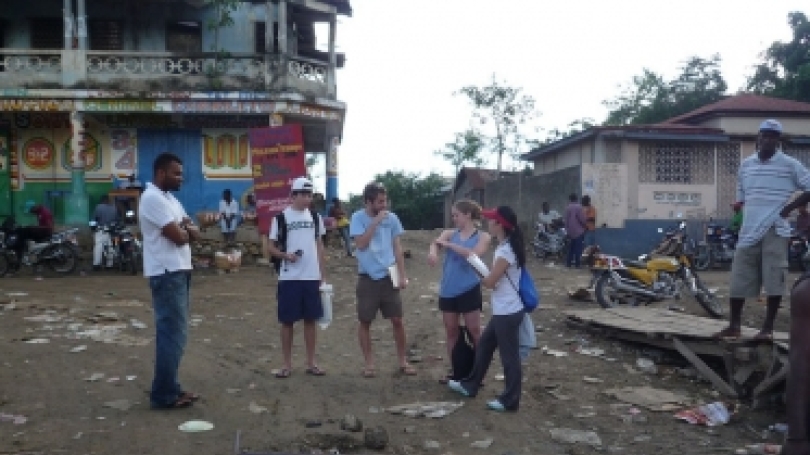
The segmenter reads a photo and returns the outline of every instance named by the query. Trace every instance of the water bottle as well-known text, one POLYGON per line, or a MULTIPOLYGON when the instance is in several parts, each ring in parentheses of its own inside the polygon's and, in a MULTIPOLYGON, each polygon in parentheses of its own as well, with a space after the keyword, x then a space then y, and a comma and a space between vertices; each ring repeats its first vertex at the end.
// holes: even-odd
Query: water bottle
POLYGON ((333 285, 324 283, 320 287, 321 296, 323 311, 323 317, 317 322, 322 329, 326 329, 331 323, 333 316, 332 306, 333 290, 333 285))

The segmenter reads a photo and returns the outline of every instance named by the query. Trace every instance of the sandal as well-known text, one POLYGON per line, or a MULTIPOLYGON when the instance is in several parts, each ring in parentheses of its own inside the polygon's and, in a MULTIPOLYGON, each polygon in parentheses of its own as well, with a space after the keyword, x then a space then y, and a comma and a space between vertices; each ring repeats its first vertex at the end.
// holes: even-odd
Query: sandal
POLYGON ((314 376, 323 376, 327 373, 325 371, 321 369, 316 365, 308 368, 305 370, 306 374, 314 376))
POLYGON ((291 370, 286 368, 281 368, 283 369, 277 370, 274 374, 275 378, 280 379, 285 379, 290 377, 291 375, 291 370))
POLYGON ((365 378, 372 378, 376 377, 376 369, 372 367, 370 368, 367 367, 362 370, 362 377, 365 378))
POLYGON ((417 373, 417 371, 413 366, 409 365, 405 365, 407 366, 402 366, 399 368, 399 372, 404 375, 409 376, 415 376, 417 373))
POLYGON ((711 337, 726 340, 736 340, 741 337, 741 333, 740 329, 737 329, 732 327, 728 327, 715 334, 711 337))
POLYGON ((773 341, 773 333, 771 332, 760 332, 752 338, 754 339, 752 340, 759 341, 773 341))
POLYGON ((181 392, 181 394, 179 398, 182 398, 188 400, 192 402, 196 402, 200 400, 202 398, 201 395, 192 392, 186 391, 185 392, 181 392))

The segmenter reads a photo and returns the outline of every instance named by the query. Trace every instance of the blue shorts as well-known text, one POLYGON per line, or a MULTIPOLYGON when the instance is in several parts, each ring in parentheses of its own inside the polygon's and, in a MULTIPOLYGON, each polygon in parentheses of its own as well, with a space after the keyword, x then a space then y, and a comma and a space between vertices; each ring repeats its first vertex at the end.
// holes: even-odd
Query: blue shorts
POLYGON ((316 281, 282 280, 278 282, 277 298, 278 300, 278 319, 281 324, 292 324, 300 320, 313 321, 320 319, 323 315, 323 310, 320 292, 320 282, 316 281))

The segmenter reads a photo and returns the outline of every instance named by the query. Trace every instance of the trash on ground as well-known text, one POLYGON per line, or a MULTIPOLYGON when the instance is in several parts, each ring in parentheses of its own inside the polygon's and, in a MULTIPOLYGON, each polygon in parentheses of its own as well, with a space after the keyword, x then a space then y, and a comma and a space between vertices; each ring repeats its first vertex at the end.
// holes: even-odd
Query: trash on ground
POLYGON ((131 326, 136 329, 146 329, 147 325, 144 323, 136 319, 131 319, 130 322, 131 326))
POLYGON ((0 413, 0 422, 9 421, 16 425, 26 424, 27 418, 25 416, 19 415, 0 413))
POLYGON ((110 408, 122 411, 128 411, 133 405, 129 400, 125 399, 121 399, 107 402, 105 402, 103 406, 106 408, 110 408))
POLYGON ((188 421, 178 426, 178 429, 183 432, 199 432, 208 431, 214 428, 214 426, 211 422, 196 420, 191 420, 193 421, 188 421))
POLYGON ((494 440, 493 438, 487 438, 487 439, 476 441, 470 444, 470 447, 484 450, 487 449, 493 444, 494 440))
POLYGON ((656 364, 652 360, 645 358, 638 358, 636 363, 636 367, 641 371, 648 374, 657 374, 658 370, 656 364))
POLYGON ((556 357, 562 357, 569 356, 567 352, 551 349, 546 346, 542 346, 541 350, 544 354, 556 357))
POLYGON ((584 378, 583 376, 583 381, 587 383, 595 384, 599 383, 603 383, 604 381, 601 379, 593 377, 589 377, 585 376, 584 378))
POLYGON ((602 442, 598 434, 592 431, 586 431, 564 428, 553 428, 549 430, 553 439, 559 442, 571 444, 584 444, 592 446, 601 446, 602 442))
POLYGON ((694 425, 717 426, 724 425, 729 422, 734 412, 734 407, 721 402, 715 402, 689 409, 683 410, 675 414, 675 418, 682 420, 694 425))
POLYGON ((80 345, 70 349, 71 354, 72 353, 75 353, 82 352, 87 350, 87 346, 85 345, 80 345))
POLYGON ((261 406, 256 403, 252 401, 251 401, 249 405, 249 411, 255 414, 260 414, 268 412, 268 408, 263 406, 261 406))
POLYGON ((688 397, 684 395, 665 390, 653 388, 648 386, 640 387, 629 387, 610 389, 605 391, 604 393, 621 401, 645 408, 652 411, 659 412, 675 411, 683 408, 688 401, 688 397))
POLYGON ((25 340, 25 343, 32 344, 46 344, 50 342, 50 340, 46 338, 35 338, 31 339, 25 340))
POLYGON ((761 443, 756 444, 752 444, 748 445, 743 449, 739 449, 735 451, 735 455, 777 455, 782 453, 782 446, 777 444, 761 443))
POLYGON ((445 417, 451 414, 463 406, 463 402, 418 402, 410 404, 396 406, 387 408, 388 412, 395 415, 404 415, 410 417, 424 417, 437 419, 445 417))
POLYGON ((600 357, 604 356, 605 352, 602 348, 584 348, 580 346, 576 350, 577 353, 584 355, 595 357, 600 357))

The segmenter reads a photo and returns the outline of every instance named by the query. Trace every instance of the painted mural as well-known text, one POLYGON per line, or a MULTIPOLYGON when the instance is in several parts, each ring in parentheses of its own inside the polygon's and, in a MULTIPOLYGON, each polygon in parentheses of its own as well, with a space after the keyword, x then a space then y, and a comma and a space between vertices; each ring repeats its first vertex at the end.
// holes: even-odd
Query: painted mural
POLYGON ((202 153, 203 173, 207 179, 251 179, 251 155, 247 130, 213 129, 202 130, 202 153))
POLYGON ((137 170, 137 131, 134 129, 115 129, 110 132, 111 169, 112 173, 120 177, 126 176, 137 170))

